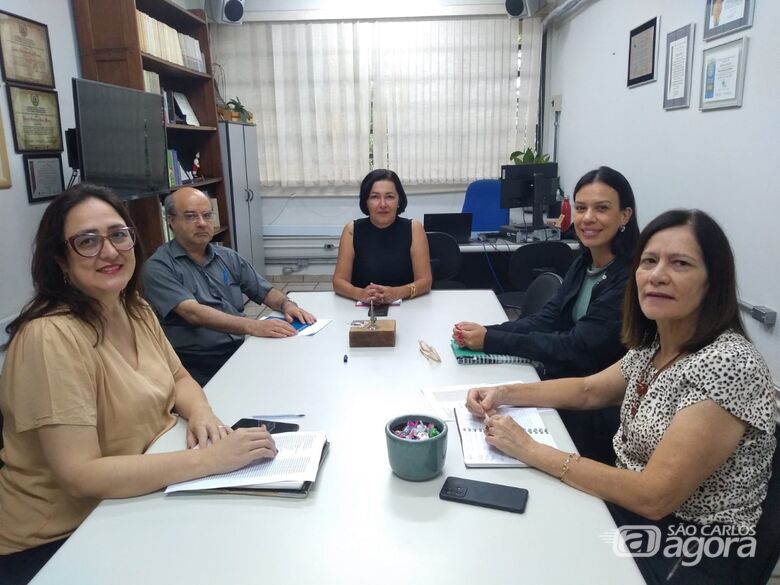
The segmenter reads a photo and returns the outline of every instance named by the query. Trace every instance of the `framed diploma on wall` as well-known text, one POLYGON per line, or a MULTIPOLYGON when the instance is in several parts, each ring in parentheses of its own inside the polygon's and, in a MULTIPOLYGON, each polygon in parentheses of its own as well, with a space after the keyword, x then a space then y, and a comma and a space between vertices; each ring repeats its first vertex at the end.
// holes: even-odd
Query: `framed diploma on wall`
POLYGON ((738 39, 709 48, 703 51, 700 103, 700 110, 707 110, 734 107, 740 107, 742 103, 746 64, 747 38, 743 37, 738 39))
POLYGON ((752 26, 755 0, 707 0, 706 5, 703 38, 706 41, 752 26))
POLYGON ((17 86, 7 84, 7 88, 15 149, 18 153, 49 151, 63 151, 63 146, 57 93, 54 91, 17 86))
POLYGON ((35 203, 52 199, 64 190, 64 180, 61 156, 57 154, 24 154, 23 158, 29 203, 35 203))
POLYGON ((2 67, 3 79, 10 83, 17 83, 50 88, 55 88, 51 52, 47 25, 8 13, 0 10, 0 63, 2 67))
POLYGON ((666 58, 664 84, 664 95, 663 106, 666 110, 689 107, 691 86, 694 36, 695 25, 691 23, 667 34, 666 39, 666 58))
POLYGON ((656 81, 656 60, 660 19, 656 17, 630 31, 627 84, 629 88, 656 81))

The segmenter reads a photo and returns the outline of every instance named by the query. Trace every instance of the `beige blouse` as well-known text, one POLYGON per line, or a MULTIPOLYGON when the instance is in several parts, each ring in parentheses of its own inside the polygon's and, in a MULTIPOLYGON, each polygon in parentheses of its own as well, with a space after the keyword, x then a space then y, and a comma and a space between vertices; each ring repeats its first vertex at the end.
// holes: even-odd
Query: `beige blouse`
POLYGON ((110 342, 104 340, 95 346, 95 331, 82 321, 70 315, 49 316, 32 320, 17 334, 8 350, 0 380, 0 405, 4 418, 4 448, 0 454, 6 465, 0 469, 0 554, 9 554, 69 536, 97 504, 99 500, 72 498, 61 489, 47 464, 35 430, 47 425, 82 425, 96 427, 102 454, 106 456, 143 453, 155 439, 174 425, 174 374, 182 365, 165 337, 153 312, 146 306, 141 320, 131 320, 138 356, 138 368, 134 369, 110 342))

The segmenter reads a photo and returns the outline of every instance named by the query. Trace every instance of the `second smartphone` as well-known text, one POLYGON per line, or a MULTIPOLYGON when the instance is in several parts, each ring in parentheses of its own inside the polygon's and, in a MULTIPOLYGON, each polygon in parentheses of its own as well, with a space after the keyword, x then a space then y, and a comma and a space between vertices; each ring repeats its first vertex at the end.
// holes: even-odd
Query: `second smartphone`
POLYGON ((526 489, 497 484, 454 477, 448 477, 440 490, 440 499, 518 513, 524 512, 529 492, 526 489))

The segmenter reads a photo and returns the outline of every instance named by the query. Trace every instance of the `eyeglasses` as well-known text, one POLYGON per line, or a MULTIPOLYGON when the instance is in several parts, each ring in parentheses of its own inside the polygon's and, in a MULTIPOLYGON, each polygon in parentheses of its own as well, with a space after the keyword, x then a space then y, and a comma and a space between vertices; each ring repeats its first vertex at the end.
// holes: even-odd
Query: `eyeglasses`
MULTIPOLYGON (((200 217, 206 222, 210 224, 214 216, 214 212, 210 211, 200 213, 196 212, 187 212, 180 214, 187 222, 193 223, 197 222, 200 217)), ((169 213, 168 215, 176 216, 177 214, 169 213)))
POLYGON ((136 234, 133 228, 127 227, 112 229, 107 235, 103 235, 94 233, 84 233, 75 235, 67 239, 66 243, 79 255, 86 258, 97 256, 102 250, 104 244, 104 240, 108 240, 117 251, 128 251, 134 248, 136 238, 136 234))

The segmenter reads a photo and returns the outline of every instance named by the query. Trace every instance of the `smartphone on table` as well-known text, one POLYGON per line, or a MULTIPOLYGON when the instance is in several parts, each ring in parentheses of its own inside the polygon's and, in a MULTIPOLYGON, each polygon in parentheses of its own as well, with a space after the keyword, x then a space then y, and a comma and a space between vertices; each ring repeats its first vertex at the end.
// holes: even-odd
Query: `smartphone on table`
POLYGON ((449 476, 445 481, 439 494, 441 499, 456 502, 518 513, 524 513, 528 496, 528 490, 521 488, 449 476))
POLYGON ((233 425, 231 429, 236 430, 240 428, 256 428, 264 425, 270 434, 286 432, 294 432, 299 430, 299 425, 294 423, 282 422, 270 420, 249 418, 242 418, 233 425))

